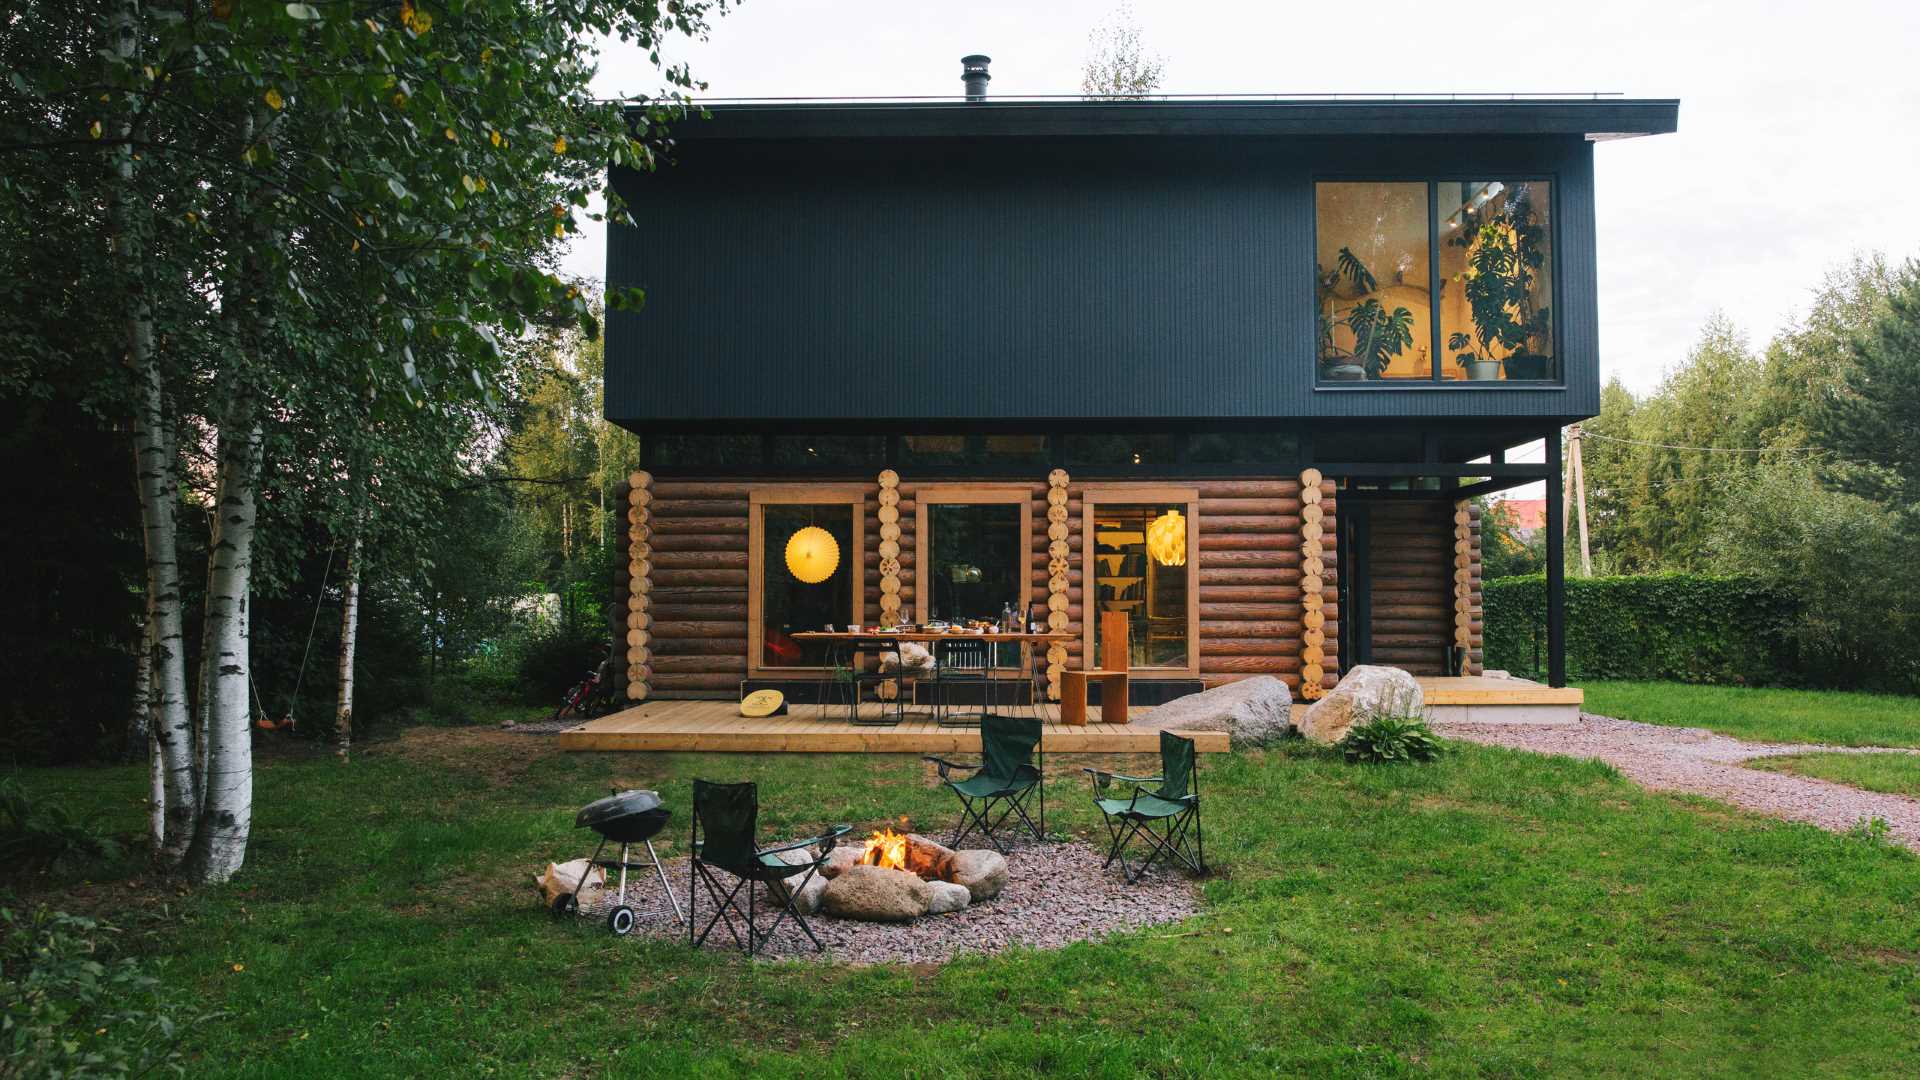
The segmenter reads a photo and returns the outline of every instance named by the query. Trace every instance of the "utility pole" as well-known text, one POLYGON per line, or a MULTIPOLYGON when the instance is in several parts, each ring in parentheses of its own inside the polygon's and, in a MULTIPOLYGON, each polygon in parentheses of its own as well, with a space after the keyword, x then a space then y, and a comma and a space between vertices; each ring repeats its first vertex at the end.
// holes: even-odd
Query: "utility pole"
POLYGON ((1571 474, 1571 481, 1566 490, 1566 499, 1576 500, 1582 576, 1591 578, 1592 574, 1589 533, 1586 505, 1584 469, 1582 446, 1583 439, 1581 425, 1575 424, 1570 427, 1568 436, 1570 445, 1569 466, 1571 474))

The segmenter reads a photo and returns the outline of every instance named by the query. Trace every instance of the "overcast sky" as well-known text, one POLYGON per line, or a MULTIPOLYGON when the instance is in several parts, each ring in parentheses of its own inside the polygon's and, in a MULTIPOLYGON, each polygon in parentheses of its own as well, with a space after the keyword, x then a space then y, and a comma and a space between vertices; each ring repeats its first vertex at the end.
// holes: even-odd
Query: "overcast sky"
MULTIPOLYGON (((1920 0, 1535 0, 1530 4, 1373 0, 1366 4, 1139 0, 1132 7, 1148 48, 1166 59, 1163 92, 1196 94, 1373 91, 1611 92, 1681 98, 1680 133, 1596 146, 1602 372, 1643 391, 1683 357, 1709 313, 1721 309, 1760 343, 1802 309, 1823 272, 1857 250, 1882 250, 1895 259, 1920 255, 1920 198, 1911 193, 1920 172, 1920 0)), ((718 21, 708 42, 679 50, 714 96, 959 95, 959 56, 976 51, 990 54, 995 94, 1076 92, 1091 29, 1115 11, 1112 0, 889 2, 751 0, 718 21)), ((598 88, 608 94, 646 92, 653 86, 644 56, 614 46, 603 53, 598 88)), ((583 235, 565 262, 568 272, 597 279, 604 275, 604 234, 583 235)))

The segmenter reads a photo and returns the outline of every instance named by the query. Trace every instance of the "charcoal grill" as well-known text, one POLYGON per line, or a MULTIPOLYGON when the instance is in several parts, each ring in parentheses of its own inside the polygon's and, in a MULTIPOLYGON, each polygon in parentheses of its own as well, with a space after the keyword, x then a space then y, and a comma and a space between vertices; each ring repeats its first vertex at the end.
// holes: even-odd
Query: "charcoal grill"
MULTIPOLYGON (((672 815, 655 791, 633 790, 613 793, 582 808, 576 816, 575 828, 590 828, 601 838, 589 865, 618 872, 618 889, 607 913, 607 925, 616 936, 630 933, 639 917, 665 914, 668 909, 656 908, 638 911, 627 903, 627 872, 652 868, 658 876, 675 919, 684 925, 686 921, 651 839, 663 829, 672 815), (630 848, 637 844, 645 847, 649 861, 630 861, 630 848), (620 845, 619 859, 601 858, 610 843, 620 845)), ((560 898, 553 907, 556 915, 571 914, 579 909, 578 895, 588 876, 584 873, 573 894, 560 898)))

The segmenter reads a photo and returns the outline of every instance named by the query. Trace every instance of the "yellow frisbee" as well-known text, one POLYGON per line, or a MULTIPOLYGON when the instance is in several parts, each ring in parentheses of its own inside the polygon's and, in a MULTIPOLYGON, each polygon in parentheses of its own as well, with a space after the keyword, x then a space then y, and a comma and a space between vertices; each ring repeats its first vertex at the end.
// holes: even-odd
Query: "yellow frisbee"
POLYGON ((784 695, 780 691, 772 689, 762 689, 750 693, 741 700, 740 713, 743 717, 758 718, 785 713, 784 695))

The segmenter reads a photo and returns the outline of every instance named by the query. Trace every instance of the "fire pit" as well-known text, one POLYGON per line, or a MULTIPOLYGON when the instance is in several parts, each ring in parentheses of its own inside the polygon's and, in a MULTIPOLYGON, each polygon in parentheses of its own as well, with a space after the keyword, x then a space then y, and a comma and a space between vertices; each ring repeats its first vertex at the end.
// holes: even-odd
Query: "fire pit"
POLYGON ((838 847, 820 872, 825 881, 814 904, 829 916, 868 921, 897 922, 963 910, 971 904, 994 898, 1007 885, 1007 859, 988 849, 954 851, 922 836, 888 828, 873 833, 862 843, 838 847))

